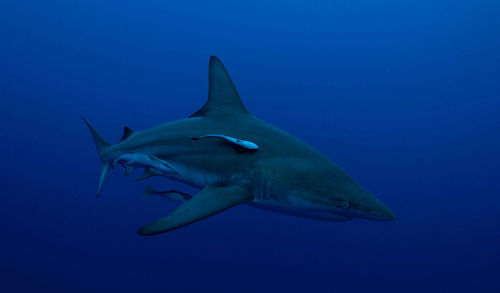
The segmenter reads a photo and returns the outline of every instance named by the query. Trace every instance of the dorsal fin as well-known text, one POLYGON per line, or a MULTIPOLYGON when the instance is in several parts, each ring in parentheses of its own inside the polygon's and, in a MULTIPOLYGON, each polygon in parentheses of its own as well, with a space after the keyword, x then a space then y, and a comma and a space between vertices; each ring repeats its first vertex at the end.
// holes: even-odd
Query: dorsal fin
POLYGON ((233 83, 222 62, 216 56, 211 56, 209 64, 209 88, 208 99, 205 105, 199 110, 189 117, 208 116, 218 115, 222 116, 233 115, 248 114, 248 112, 241 100, 233 83))
POLYGON ((121 142, 125 140, 131 136, 134 132, 133 130, 126 126, 125 125, 123 134, 120 140, 118 141, 121 142))

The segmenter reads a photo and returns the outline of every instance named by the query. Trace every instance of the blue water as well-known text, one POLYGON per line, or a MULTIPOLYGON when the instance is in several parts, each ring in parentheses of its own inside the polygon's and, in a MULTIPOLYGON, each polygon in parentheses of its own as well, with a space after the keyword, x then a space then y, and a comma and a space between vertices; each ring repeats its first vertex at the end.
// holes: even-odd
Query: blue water
POLYGON ((411 1, 178 1, 46 1, 2 0, 0 6, 0 149, 2 193, 0 200, 0 292, 499 292, 500 232, 500 1, 462 1, 427 0, 411 1), (99 165, 93 141, 79 116, 85 115, 105 137, 114 142, 120 138, 124 124, 137 131, 190 115, 204 104, 207 93, 208 56, 218 55, 229 71, 249 111, 299 137, 329 156, 395 212, 398 218, 391 222, 354 221, 343 223, 323 222, 275 214, 243 205, 187 227, 154 237, 139 237, 134 231, 151 220, 165 216, 176 206, 163 198, 141 199, 144 184, 194 193, 195 189, 162 178, 136 184, 132 177, 124 177, 121 169, 108 175, 100 199, 95 198, 99 165))

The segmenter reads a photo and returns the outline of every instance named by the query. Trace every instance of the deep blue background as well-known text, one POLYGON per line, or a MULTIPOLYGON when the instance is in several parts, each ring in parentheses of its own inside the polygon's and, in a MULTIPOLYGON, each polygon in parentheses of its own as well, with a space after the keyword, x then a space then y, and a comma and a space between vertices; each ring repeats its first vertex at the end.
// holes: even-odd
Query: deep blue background
MULTIPOLYGON (((287 291, 310 292, 499 292, 500 232, 500 1, 427 0, 401 1, 342 0, 338 1, 178 1, 45 1, 1 0, 0 7, 0 149, 2 193, 0 200, 0 291, 5 292, 258 292, 287 291), (138 130, 188 116, 204 104, 207 91, 208 56, 218 55, 227 67, 247 107, 254 115, 273 123, 317 147, 395 211, 397 218, 394 222, 353 221, 346 223, 323 222, 274 214, 242 205, 191 226, 155 237, 139 237, 134 231, 149 221, 167 215, 175 205, 159 197, 141 201, 143 184, 122 175, 122 170, 112 172, 105 183, 101 199, 95 199, 99 163, 94 144, 80 117, 83 113, 108 140, 117 142, 125 125, 138 130)), ((194 189, 163 179, 148 181, 158 188, 194 189)))

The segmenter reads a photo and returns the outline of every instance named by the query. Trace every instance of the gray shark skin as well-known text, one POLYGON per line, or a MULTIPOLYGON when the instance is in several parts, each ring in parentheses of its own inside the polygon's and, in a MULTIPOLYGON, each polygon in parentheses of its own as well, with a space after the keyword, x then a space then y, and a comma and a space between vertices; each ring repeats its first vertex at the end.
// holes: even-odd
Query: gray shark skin
POLYGON ((107 172, 117 164, 127 168, 126 175, 134 168, 144 168, 145 172, 141 179, 153 176, 164 176, 200 188, 201 192, 188 199, 168 216, 150 223, 138 230, 139 235, 152 235, 167 232, 190 224, 242 203, 279 213, 328 221, 346 221, 356 218, 384 221, 395 219, 393 212, 352 179, 348 174, 322 154, 302 141, 280 129, 251 115, 244 106, 222 62, 217 57, 211 56, 209 64, 209 93, 207 102, 202 108, 188 118, 175 121, 137 132, 125 126, 123 138, 115 145, 111 145, 84 119, 94 139, 101 162, 101 174, 98 187, 98 196, 107 172))

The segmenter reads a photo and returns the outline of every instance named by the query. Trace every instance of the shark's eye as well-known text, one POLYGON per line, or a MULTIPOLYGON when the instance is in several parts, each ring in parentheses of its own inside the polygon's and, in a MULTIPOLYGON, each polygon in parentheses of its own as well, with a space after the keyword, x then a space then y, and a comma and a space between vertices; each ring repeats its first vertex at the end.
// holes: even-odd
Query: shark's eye
POLYGON ((348 201, 342 201, 339 206, 344 209, 348 209, 350 205, 348 201))

